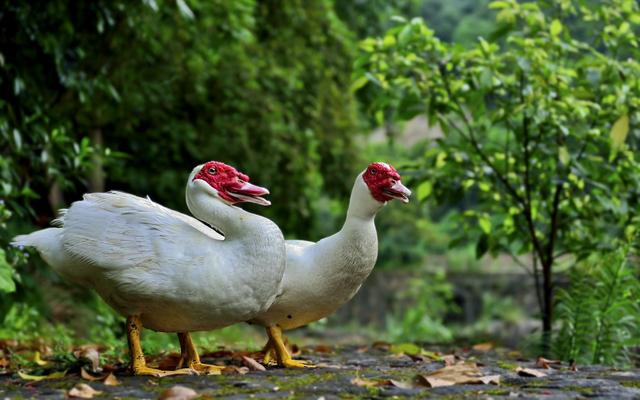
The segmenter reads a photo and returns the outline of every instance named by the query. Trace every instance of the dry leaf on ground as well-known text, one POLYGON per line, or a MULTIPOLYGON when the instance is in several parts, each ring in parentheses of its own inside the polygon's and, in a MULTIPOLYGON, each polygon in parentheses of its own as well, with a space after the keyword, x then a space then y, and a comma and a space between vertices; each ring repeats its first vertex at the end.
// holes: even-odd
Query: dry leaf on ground
POLYGON ((21 371, 18 371, 18 375, 19 375, 21 379, 25 380, 34 381, 39 381, 51 379, 58 379, 62 378, 66 375, 67 371, 66 369, 65 371, 61 371, 50 373, 52 374, 42 376, 30 375, 25 373, 21 371))
POLYGON ((72 389, 70 389, 68 393, 69 397, 73 397, 86 399, 90 399, 97 395, 101 394, 103 392, 94 389, 86 383, 80 383, 75 385, 72 389))
POLYGON ((527 368, 518 367, 515 371, 518 375, 526 377, 545 377, 548 375, 544 372, 539 370, 527 368))
POLYGON ((242 356, 242 358, 243 364, 251 370, 256 371, 266 371, 266 368, 261 364, 252 358, 246 356, 242 356))
POLYGON ((104 385, 111 386, 116 386, 120 384, 120 382, 115 376, 113 373, 109 373, 102 381, 104 385))
POLYGON ((80 360, 86 360, 90 362, 91 368, 91 372, 99 372, 100 368, 99 369, 100 361, 100 356, 97 345, 86 345, 82 346, 73 352, 74 356, 80 360))
POLYGON ((552 365, 560 365, 562 362, 559 360, 550 360, 543 357, 539 356, 536 361, 536 367, 540 368, 549 369, 550 369, 552 365))
POLYGON ((90 381, 98 381, 102 379, 104 377, 99 376, 95 376, 91 375, 88 371, 86 371, 84 367, 82 368, 81 369, 80 374, 83 379, 90 381))
POLYGON ((358 377, 351 379, 351 383, 358 386, 365 387, 373 387, 380 386, 380 382, 379 380, 375 380, 358 377))
POLYGON ((10 360, 7 358, 2 357, 1 359, 0 357, 0 368, 6 368, 10 366, 10 360))
POLYGON ((198 395, 196 391, 190 388, 178 385, 176 385, 161 393, 159 400, 188 400, 196 398, 198 395))
POLYGON ((445 366, 451 366, 455 364, 456 362, 456 356, 452 354, 448 354, 450 355, 445 355, 441 357, 441 359, 445 364, 445 366))
POLYGON ((314 352, 319 353, 332 353, 333 351, 333 350, 330 346, 326 345, 316 345, 313 349, 314 352))
POLYGON ((181 358, 181 354, 176 352, 172 352, 163 356, 163 357, 157 360, 158 364, 158 368, 162 370, 171 370, 176 369, 179 363, 181 358))
POLYGON ((383 350, 387 351, 388 350, 391 348, 391 344, 387 342, 381 341, 374 341, 376 342, 372 343, 371 348, 383 350))
POLYGON ((233 365, 227 365, 222 371, 223 376, 224 375, 230 375, 237 374, 244 375, 250 372, 250 369, 247 367, 240 367, 233 365))
POLYGON ((290 347, 290 352, 291 356, 296 356, 301 354, 301 349, 298 345, 294 344, 293 343, 290 347))
POLYGON ((483 375, 475 363, 459 362, 459 363, 445 367, 425 375, 418 375, 418 379, 424 384, 429 387, 434 387, 449 386, 457 384, 494 384, 498 385, 500 380, 500 375, 483 375))
POLYGON ((351 383, 362 387, 370 387, 393 386, 402 389, 413 389, 421 387, 425 387, 425 385, 416 379, 413 381, 403 381, 392 379, 369 379, 357 377, 353 379, 352 378, 351 383))
POLYGON ((472 347, 473 350, 485 352, 493 349, 495 345, 494 344, 493 342, 485 342, 476 344, 472 347))

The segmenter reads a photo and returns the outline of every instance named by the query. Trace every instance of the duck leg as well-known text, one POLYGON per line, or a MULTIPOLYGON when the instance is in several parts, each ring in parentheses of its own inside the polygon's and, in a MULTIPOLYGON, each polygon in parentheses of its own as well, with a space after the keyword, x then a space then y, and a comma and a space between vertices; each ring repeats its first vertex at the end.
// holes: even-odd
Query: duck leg
POLYGON ((265 345, 262 351, 264 354, 262 362, 266 365, 273 364, 277 362, 275 350, 274 346, 270 338, 267 343, 265 345))
POLYGON ((134 375, 147 375, 161 377, 175 375, 188 375, 197 374, 197 372, 191 369, 185 368, 172 371, 165 371, 147 366, 144 355, 142 350, 140 338, 142 329, 142 324, 139 316, 129 316, 127 319, 127 333, 131 362, 131 367, 134 375))
POLYGON ((315 366, 305 361, 293 359, 285 345, 282 336, 282 329, 276 325, 274 326, 270 326, 266 328, 270 343, 271 342, 275 352, 278 365, 288 368, 315 368, 315 366))
POLYGON ((177 368, 184 366, 207 375, 220 375, 225 366, 212 365, 201 363, 200 358, 196 350, 189 332, 182 332, 177 334, 180 342, 181 352, 181 358, 177 368))

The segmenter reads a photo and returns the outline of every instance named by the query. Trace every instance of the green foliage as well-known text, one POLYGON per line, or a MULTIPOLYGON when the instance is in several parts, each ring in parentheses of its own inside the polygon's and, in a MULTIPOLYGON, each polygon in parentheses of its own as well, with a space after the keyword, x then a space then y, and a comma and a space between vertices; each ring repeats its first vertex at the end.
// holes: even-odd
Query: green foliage
POLYGON ((640 68, 635 31, 640 23, 638 3, 628 0, 610 0, 590 7, 579 2, 563 1, 556 4, 509 1, 494 1, 489 7, 498 11, 495 40, 490 42, 482 38, 469 49, 443 43, 419 18, 402 23, 388 31, 383 37, 364 39, 353 81, 379 93, 370 107, 380 122, 388 119, 405 120, 419 114, 427 114, 431 124, 440 124, 446 135, 425 153, 419 174, 432 184, 430 198, 441 204, 462 204, 465 209, 460 215, 459 242, 475 241, 478 257, 488 252, 534 253, 541 271, 535 268, 545 332, 550 332, 552 317, 552 268, 558 256, 568 253, 583 257, 596 249, 611 249, 616 239, 633 235, 639 206, 640 166, 636 159, 637 136, 626 134, 636 129, 640 115, 640 68), (573 23, 594 33, 586 41, 573 36, 573 23))
POLYGON ((386 329, 389 340, 395 342, 414 341, 436 343, 450 342, 453 338, 452 332, 444 325, 444 316, 451 311, 451 304, 453 297, 453 288, 446 280, 445 270, 440 269, 419 278, 413 278, 409 283, 409 288, 400 295, 398 309, 388 316, 386 322, 386 329))
POLYGON ((85 191, 117 189, 151 197, 164 205, 184 211, 184 181, 193 165, 215 158, 237 166, 257 183, 272 188, 273 207, 259 210, 276 220, 286 233, 313 237, 318 228, 314 214, 321 196, 347 197, 354 170, 359 168, 352 138, 355 127, 353 95, 344 88, 349 86, 354 43, 350 33, 336 16, 330 0, 277 2, 268 0, 214 1, 209 2, 156 0, 138 2, 102 1, 78 4, 65 0, 45 2, 3 2, 0 25, 0 197, 4 200, 0 207, 0 249, 6 249, 5 257, 0 257, 0 292, 17 291, 0 295, 0 318, 6 315, 15 301, 45 306, 39 297, 41 281, 53 279, 50 272, 36 261, 26 264, 23 252, 6 247, 11 236, 35 229, 28 221, 46 227, 56 209, 76 199, 85 191))
POLYGON ((575 267, 570 274, 570 286, 566 289, 559 290, 558 301, 558 315, 561 325, 554 340, 555 351, 557 356, 565 360, 575 360, 579 363, 592 363, 618 365, 629 365, 636 347, 640 341, 640 306, 637 301, 640 296, 640 283, 637 278, 638 268, 632 261, 628 245, 611 253, 595 254, 575 267))

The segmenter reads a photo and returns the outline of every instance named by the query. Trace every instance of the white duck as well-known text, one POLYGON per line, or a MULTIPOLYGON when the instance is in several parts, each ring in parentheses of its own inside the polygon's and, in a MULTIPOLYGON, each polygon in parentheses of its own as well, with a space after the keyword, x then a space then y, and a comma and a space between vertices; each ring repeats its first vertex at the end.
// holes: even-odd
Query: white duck
POLYGON ((315 243, 306 241, 286 240, 287 263, 283 279, 282 293, 268 310, 249 322, 265 326, 269 337, 265 350, 264 362, 269 363, 275 357, 278 364, 285 367, 297 367, 312 366, 302 361, 292 359, 283 341, 282 331, 302 326, 330 315, 354 296, 374 267, 377 257, 377 236, 374 220, 376 214, 389 200, 398 199, 407 204, 411 191, 400 182, 401 177, 393 167, 385 163, 377 162, 369 165, 367 169, 358 175, 353 186, 345 223, 340 231, 315 243))
POLYGON ((127 331, 134 374, 161 376, 199 372, 217 374, 223 367, 201 364, 188 332, 215 329, 250 319, 268 309, 278 293, 286 261, 284 239, 278 227, 271 221, 233 206, 237 203, 250 202, 265 205, 271 204, 261 196, 269 193, 267 189, 249 183, 249 178, 224 163, 212 161, 192 169, 186 188, 186 202, 195 217, 212 225, 222 232, 223 236, 196 219, 169 209, 147 199, 120 192, 86 194, 83 201, 76 201, 57 221, 59 226, 16 237, 12 244, 19 246, 33 246, 52 267, 66 279, 95 289, 108 304, 127 318, 127 331), (182 351, 181 367, 175 371, 164 371, 146 366, 140 343, 140 333, 143 326, 154 330, 178 333, 182 351))

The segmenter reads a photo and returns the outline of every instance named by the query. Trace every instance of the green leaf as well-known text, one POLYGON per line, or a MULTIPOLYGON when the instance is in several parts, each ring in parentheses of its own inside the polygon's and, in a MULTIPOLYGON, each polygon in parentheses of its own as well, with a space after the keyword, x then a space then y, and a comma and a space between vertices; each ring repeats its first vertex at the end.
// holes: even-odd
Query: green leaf
POLYGON ((414 355, 417 354, 421 353, 422 349, 421 347, 413 343, 402 343, 400 344, 395 344, 391 346, 390 351, 392 353, 397 354, 401 353, 414 355))
POLYGON ((432 193, 433 185, 431 181, 424 181, 418 186, 417 191, 417 196, 419 201, 423 201, 425 199, 432 193))
POLYGON ((0 292, 10 293, 15 291, 16 287, 12 277, 12 268, 9 264, 6 259, 4 250, 0 248, 0 292))
POLYGON ((570 153, 566 147, 567 146, 561 146, 559 149, 559 158, 560 162, 564 165, 568 165, 571 159, 570 153))
POLYGON ((406 45, 409 41, 411 37, 413 29, 413 25, 407 24, 401 31, 398 36, 398 43, 402 46, 406 45))
POLYGON ((489 234, 491 232, 491 228, 492 226, 491 221, 487 215, 483 215, 479 216, 478 221, 480 227, 485 234, 489 234))
POLYGON ((369 79, 365 76, 363 75, 357 79, 353 82, 350 88, 351 92, 355 92, 357 91, 368 83, 369 79))
POLYGON ((622 115, 614 124, 610 132, 610 136, 612 148, 616 151, 622 148, 624 144, 628 134, 629 130, 629 119, 627 115, 622 115))
POLYGON ((510 4, 506 1, 494 1, 489 4, 489 8, 492 9, 500 9, 509 8, 510 6, 510 4))
POLYGON ((550 30, 550 34, 555 37, 559 35, 562 31, 563 30, 563 26, 560 20, 556 19, 551 23, 550 30))
POLYGON ((53 379, 59 379, 63 378, 66 374, 67 370, 63 371, 60 371, 54 372, 48 375, 41 376, 31 375, 25 373, 21 371, 18 371, 18 375, 19 375, 21 379, 25 380, 34 381, 39 381, 53 379))

